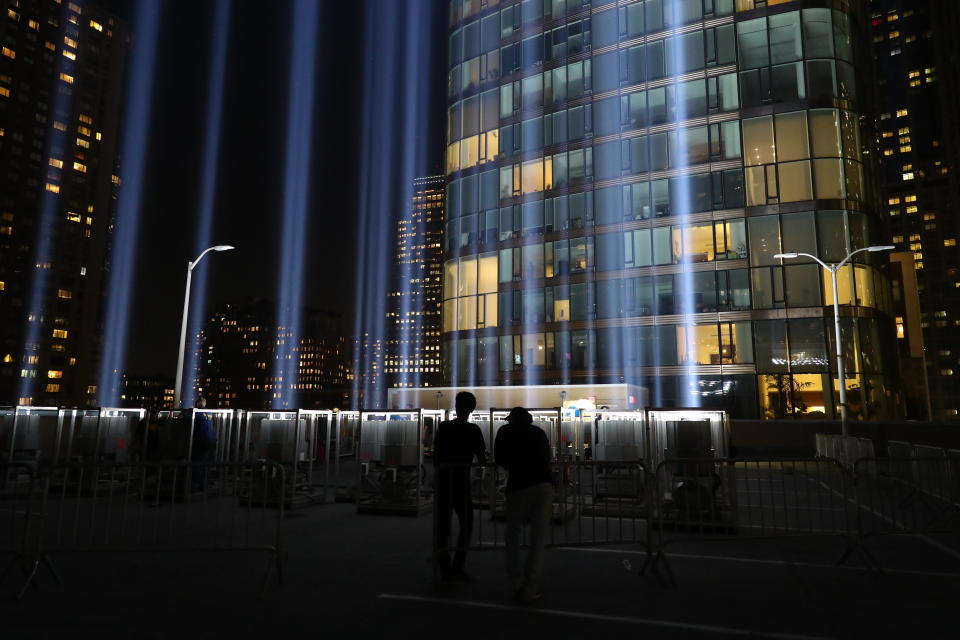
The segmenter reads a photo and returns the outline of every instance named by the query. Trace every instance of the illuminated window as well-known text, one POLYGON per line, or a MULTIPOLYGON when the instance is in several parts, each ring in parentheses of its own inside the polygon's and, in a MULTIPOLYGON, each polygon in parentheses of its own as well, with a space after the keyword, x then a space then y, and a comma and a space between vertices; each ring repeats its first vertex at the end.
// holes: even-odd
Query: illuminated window
POLYGON ((906 213, 909 214, 917 213, 918 209, 919 208, 915 205, 911 205, 911 206, 906 207, 906 213))
POLYGON ((8 88, 4 87, 0 87, 0 96, 7 97, 11 96, 10 95, 10 91, 8 88))
POLYGON ((56 129, 61 131, 65 131, 68 129, 67 128, 66 124, 58 121, 54 121, 53 126, 56 129))
POLYGON ((895 205, 900 204, 900 198, 898 197, 891 197, 893 198, 889 198, 888 203, 890 205, 895 205))
POLYGON ((888 37, 890 39, 894 39, 900 36, 900 32, 897 30, 893 30, 889 32, 888 37))
POLYGON ((954 238, 947 238, 949 239, 944 239, 943 243, 945 247, 955 247, 956 245, 956 239, 954 238))
POLYGON ((912 234, 908 237, 911 242, 920 240, 920 234, 912 234))
POLYGON ((83 114, 79 114, 78 119, 79 121, 85 124, 92 124, 92 119, 89 115, 83 114))
POLYGON ((60 370, 48 370, 47 377, 51 379, 61 379, 63 376, 63 372, 60 370))
POLYGON ((46 183, 45 186, 45 190, 54 193, 60 193, 60 186, 55 184, 50 183, 46 183))
POLYGON ((8 47, 1 47, 0 52, 5 56, 12 59, 16 59, 16 52, 8 47))
POLYGON ((85 140, 81 138, 77 138, 76 141, 76 145, 84 148, 89 149, 90 145, 89 141, 85 140))
POLYGON ((893 132, 891 131, 885 131, 882 133, 882 137, 885 138, 889 138, 893 137, 893 132))
POLYGON ((915 87, 920 86, 921 82, 919 79, 915 79, 910 81, 909 84, 910 87, 915 87))
POLYGON ((82 173, 86 173, 87 169, 86 165, 83 164, 75 161, 73 164, 73 169, 77 171, 82 173))
POLYGON ((896 117, 904 117, 908 115, 908 110, 906 109, 898 109, 896 112, 896 117))
POLYGON ((908 78, 915 78, 920 76, 920 71, 918 70, 913 70, 909 72, 908 73, 908 78))
POLYGON ((44 45, 48 50, 54 51, 56 50, 56 46, 53 42, 47 41, 44 45))
POLYGON ((917 196, 914 194, 910 195, 908 195, 904 197, 904 201, 907 202, 914 202, 917 200, 917 196))
POLYGON ((892 239, 893 243, 897 244, 898 243, 902 243, 903 241, 903 236, 898 235, 894 235, 892 239))
POLYGON ((893 149, 884 149, 882 154, 886 157, 892 156, 894 152, 893 149))
POLYGON ((72 299, 72 291, 63 289, 58 289, 57 296, 58 294, 58 298, 65 299, 72 299))
POLYGON ((76 54, 72 52, 63 49, 62 54, 63 56, 71 60, 76 60, 76 54))
POLYGON ((103 30, 103 26, 99 23, 93 20, 90 20, 89 25, 92 28, 100 32, 104 31, 103 30))
POLYGON ((935 220, 936 218, 936 214, 934 213, 925 213, 923 216, 923 220, 926 221, 935 220))
POLYGON ((3 291, 5 288, 5 283, 4 281, 0 281, 0 291, 3 291))
POLYGON ((69 84, 73 84, 74 80, 73 76, 71 76, 65 73, 61 72, 59 75, 60 79, 65 82, 69 84))
POLYGON ((64 339, 68 338, 68 330, 62 329, 53 329, 52 334, 53 338, 59 338, 64 339))
POLYGON ((50 383, 46 385, 45 390, 48 393, 56 393, 60 391, 60 385, 56 383, 50 383))
POLYGON ((78 133, 88 137, 92 134, 89 128, 85 126, 78 126, 77 129, 78 133))
POLYGON ((912 172, 904 172, 902 175, 902 180, 905 181, 913 180, 915 176, 914 177, 914 172, 910 171, 912 172))
POLYGON ((905 338, 905 332, 904 321, 903 317, 896 317, 896 330, 897 338, 901 339, 905 338))
POLYGON ((34 30, 38 30, 39 28, 39 23, 36 21, 32 19, 28 21, 28 27, 34 30))
POLYGON ((80 215, 76 213, 72 212, 68 212, 67 217, 68 221, 79 223, 83 220, 82 219, 80 215))
POLYGON ((898 129, 898 135, 906 135, 910 133, 910 131, 909 127, 903 127, 898 129))
POLYGON ((57 168, 62 168, 63 166, 63 161, 55 158, 50 158, 49 161, 49 165, 54 167, 57 168))

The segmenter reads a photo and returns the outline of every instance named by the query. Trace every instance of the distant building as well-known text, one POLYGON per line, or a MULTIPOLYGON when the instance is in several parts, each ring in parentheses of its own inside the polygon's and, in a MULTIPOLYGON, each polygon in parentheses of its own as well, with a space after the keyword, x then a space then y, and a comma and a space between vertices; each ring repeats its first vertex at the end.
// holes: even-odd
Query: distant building
MULTIPOLYGON (((900 251, 912 253, 920 304, 920 322, 933 419, 957 418, 960 407, 960 195, 960 125, 956 114, 960 103, 960 3, 953 0, 874 0, 870 3, 872 39, 880 103, 879 135, 887 196, 885 212, 891 231, 891 241, 900 251)), ((912 385, 922 381, 923 376, 913 376, 912 385)))
POLYGON ((133 376, 126 374, 122 378, 120 399, 122 407, 137 408, 145 408, 151 410, 172 410, 174 406, 174 379, 164 376, 133 376))
POLYGON ((128 27, 94 3, 32 1, 6 2, 0 20, 0 267, 0 404, 15 403, 47 405, 83 406, 93 401, 101 339, 101 315, 115 192, 122 84, 128 45, 128 27))
MULTIPOLYGON (((277 353, 277 342, 290 336, 277 329, 275 304, 262 299, 221 304, 208 319, 199 336, 200 352, 198 356, 197 395, 204 396, 211 407, 250 409, 269 409, 278 390, 273 366, 277 353)), ((298 369, 299 379, 292 391, 297 400, 296 406, 303 408, 340 408, 348 405, 348 351, 338 317, 331 313, 305 309, 300 341, 293 354, 299 361, 298 369)))
POLYGON ((385 348, 383 370, 388 387, 426 387, 439 385, 442 378, 440 349, 441 331, 442 266, 443 262, 442 237, 444 210, 444 177, 440 175, 416 179, 409 209, 397 222, 394 263, 396 284, 388 293, 387 308, 387 336, 385 348))
POLYGON ((354 353, 359 354, 359 370, 351 373, 357 380, 355 397, 351 398, 352 407, 356 409, 366 409, 381 408, 385 400, 386 390, 384 383, 384 340, 376 338, 365 332, 362 336, 354 339, 354 353))

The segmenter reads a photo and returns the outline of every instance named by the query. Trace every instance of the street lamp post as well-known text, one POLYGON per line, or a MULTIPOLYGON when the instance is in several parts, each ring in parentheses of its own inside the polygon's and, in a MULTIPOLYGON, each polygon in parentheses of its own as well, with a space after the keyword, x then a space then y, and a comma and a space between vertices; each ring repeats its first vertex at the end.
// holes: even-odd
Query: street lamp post
POLYGON ((178 362, 176 374, 175 386, 174 407, 180 407, 181 403, 182 382, 186 342, 186 337, 189 313, 189 308, 192 274, 193 270, 206 254, 212 251, 227 251, 235 248, 230 245, 216 245, 206 249, 193 261, 188 263, 183 311, 179 345, 178 356, 178 362))
POLYGON ((875 252, 893 250, 895 246, 889 245, 876 245, 855 250, 850 253, 838 263, 828 264, 817 257, 808 253, 798 252, 792 252, 775 254, 773 258, 788 259, 794 259, 801 256, 810 258, 818 263, 831 274, 833 297, 835 338, 835 353, 838 375, 840 409, 841 413, 841 433, 844 439, 848 436, 848 410, 845 383, 844 365, 842 355, 837 276, 840 269, 855 255, 862 252, 875 252))

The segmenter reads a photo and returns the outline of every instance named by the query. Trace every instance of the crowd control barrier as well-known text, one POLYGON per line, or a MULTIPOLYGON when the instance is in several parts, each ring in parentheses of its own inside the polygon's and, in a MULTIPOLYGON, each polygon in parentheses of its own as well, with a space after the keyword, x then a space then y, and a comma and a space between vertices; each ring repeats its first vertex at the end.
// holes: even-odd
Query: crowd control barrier
POLYGON ((29 464, 0 462, 0 561, 3 567, 0 571, 0 589, 5 589, 10 580, 7 576, 22 577, 16 592, 17 599, 21 598, 29 587, 37 582, 41 567, 46 567, 50 576, 59 584, 59 577, 48 558, 41 553, 38 547, 38 531, 42 523, 39 506, 42 496, 34 465, 29 464))
POLYGON ((282 522, 284 515, 285 468, 275 463, 232 463, 142 462, 123 465, 112 463, 73 463, 54 466, 49 476, 38 479, 40 497, 33 502, 34 520, 41 523, 31 528, 26 543, 36 568, 42 561, 53 571, 51 559, 66 553, 101 552, 253 552, 265 554, 267 561, 259 592, 262 597, 273 572, 282 583, 282 522), (54 487, 49 480, 55 476, 67 480, 54 487), (92 485, 99 487, 99 491, 89 492, 83 488, 92 485))

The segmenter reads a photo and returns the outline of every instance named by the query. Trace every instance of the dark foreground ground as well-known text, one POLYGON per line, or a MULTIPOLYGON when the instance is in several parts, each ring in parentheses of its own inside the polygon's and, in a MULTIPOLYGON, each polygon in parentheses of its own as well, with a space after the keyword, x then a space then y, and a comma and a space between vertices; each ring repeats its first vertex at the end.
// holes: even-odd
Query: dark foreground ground
POLYGON ((122 639, 215 638, 279 638, 303 635, 330 638, 394 638, 423 637, 478 638, 580 638, 595 637, 696 638, 738 636, 770 638, 955 638, 960 634, 960 537, 894 537, 872 540, 870 547, 887 571, 884 577, 874 577, 855 566, 833 567, 845 546, 838 540, 724 541, 704 539, 673 547, 669 558, 678 586, 665 588, 649 577, 637 576, 644 557, 641 547, 548 550, 542 602, 532 606, 516 605, 508 595, 501 551, 473 552, 468 564, 478 584, 435 590, 428 561, 431 519, 357 514, 352 504, 313 506, 290 513, 284 527, 288 558, 282 587, 272 582, 262 602, 256 597, 266 561, 265 555, 246 552, 211 554, 76 553, 52 557, 64 583, 57 588, 46 573, 19 603, 10 597, 20 576, 8 576, 0 588, 0 637, 4 640, 68 638, 122 639))

